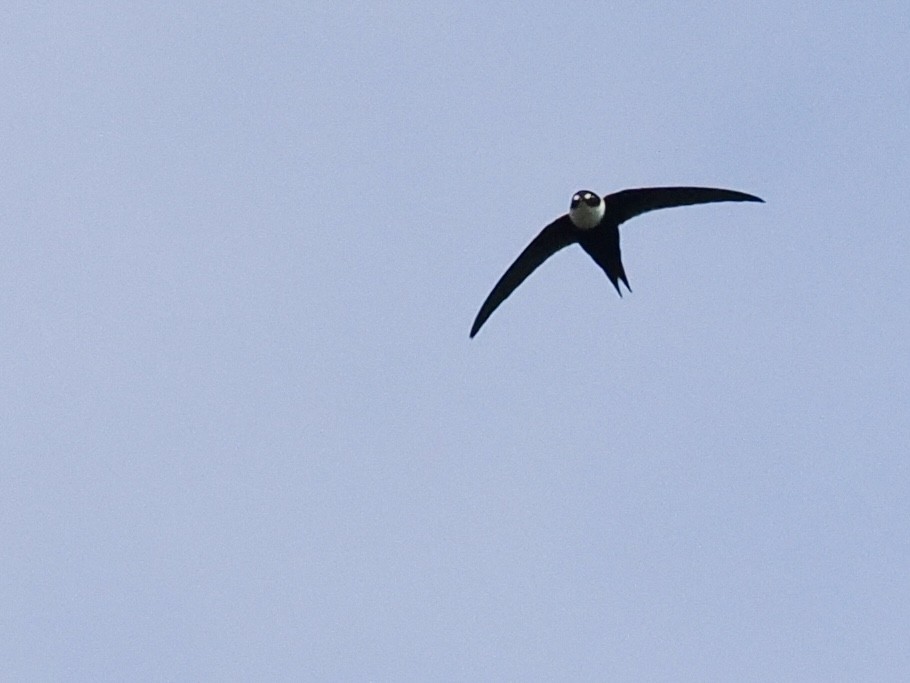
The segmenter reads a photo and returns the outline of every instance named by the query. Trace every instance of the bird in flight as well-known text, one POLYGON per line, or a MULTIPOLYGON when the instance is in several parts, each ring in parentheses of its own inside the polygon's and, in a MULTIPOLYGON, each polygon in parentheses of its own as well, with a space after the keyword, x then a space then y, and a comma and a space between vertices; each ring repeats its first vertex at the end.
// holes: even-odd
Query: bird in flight
POLYGON ((621 297, 620 280, 631 293, 621 259, 619 225, 636 216, 654 210, 689 205, 729 201, 764 202, 758 197, 745 193, 726 189, 693 187, 656 187, 624 190, 602 198, 594 192, 583 190, 575 193, 572 198, 569 211, 545 227, 520 254, 496 284, 482 305, 474 321, 470 334, 472 339, 495 310, 537 267, 556 252, 576 242, 603 270, 621 297))

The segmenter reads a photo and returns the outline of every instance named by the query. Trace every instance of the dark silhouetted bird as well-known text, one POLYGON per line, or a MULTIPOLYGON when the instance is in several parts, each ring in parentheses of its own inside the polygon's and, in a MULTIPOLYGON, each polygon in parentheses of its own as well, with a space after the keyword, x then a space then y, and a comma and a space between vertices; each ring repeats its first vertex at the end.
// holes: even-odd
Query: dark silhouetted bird
POLYGON ((680 206, 729 201, 764 202, 759 197, 732 190, 695 187, 657 187, 625 190, 603 197, 589 191, 578 191, 572 198, 569 211, 545 227, 535 239, 526 247, 496 284, 481 307, 471 328, 470 337, 474 337, 485 322, 496 309, 535 269, 556 252, 574 243, 578 243, 604 271, 621 297, 619 281, 631 292, 621 259, 619 225, 632 218, 649 211, 680 206))

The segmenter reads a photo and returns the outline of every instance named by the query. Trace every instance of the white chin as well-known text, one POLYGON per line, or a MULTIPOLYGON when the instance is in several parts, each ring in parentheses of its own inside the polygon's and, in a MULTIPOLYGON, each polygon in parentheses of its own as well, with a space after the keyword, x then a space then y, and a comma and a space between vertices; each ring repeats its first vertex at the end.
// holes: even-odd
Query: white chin
POLYGON ((581 203, 577 208, 570 209, 569 216, 573 224, 578 228, 584 230, 590 229, 596 227, 600 222, 604 214, 604 205, 602 203, 595 207, 591 207, 586 204, 581 203))

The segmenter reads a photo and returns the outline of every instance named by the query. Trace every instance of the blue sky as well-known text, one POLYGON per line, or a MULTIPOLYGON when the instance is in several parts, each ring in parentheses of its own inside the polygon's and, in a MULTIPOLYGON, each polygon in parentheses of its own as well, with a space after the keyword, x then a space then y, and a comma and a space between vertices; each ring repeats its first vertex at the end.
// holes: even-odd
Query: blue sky
POLYGON ((910 671, 910 464, 910 209, 910 9, 905 2, 839 3, 819 9, 790 3, 490 3, 230 3, 207 9, 169 1, 141 7, 88 2, 20 4, 2 11, 0 238, 0 454, 0 643, 0 677, 12 680, 896 680, 910 671), (549 260, 468 340, 472 318, 498 277, 542 226, 566 210, 573 191, 680 184, 720 186, 758 194, 768 203, 692 207, 648 214, 622 227, 624 262, 634 293, 619 299, 601 271, 576 247, 549 260))

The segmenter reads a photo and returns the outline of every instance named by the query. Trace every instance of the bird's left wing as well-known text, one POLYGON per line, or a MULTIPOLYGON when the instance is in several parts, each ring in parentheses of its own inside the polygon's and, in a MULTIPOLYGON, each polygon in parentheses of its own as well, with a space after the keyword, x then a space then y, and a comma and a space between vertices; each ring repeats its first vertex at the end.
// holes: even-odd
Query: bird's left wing
POLYGON ((698 187, 654 187, 650 188, 628 189, 604 197, 605 209, 605 218, 618 225, 636 216, 650 211, 667 208, 699 204, 731 201, 764 202, 761 198, 742 192, 718 188, 698 187))
POLYGON ((471 328, 470 337, 474 337, 485 322, 496 309, 535 269, 556 252, 577 241, 577 235, 567 214, 566 214, 545 227, 520 254, 496 284, 482 305, 471 328))

